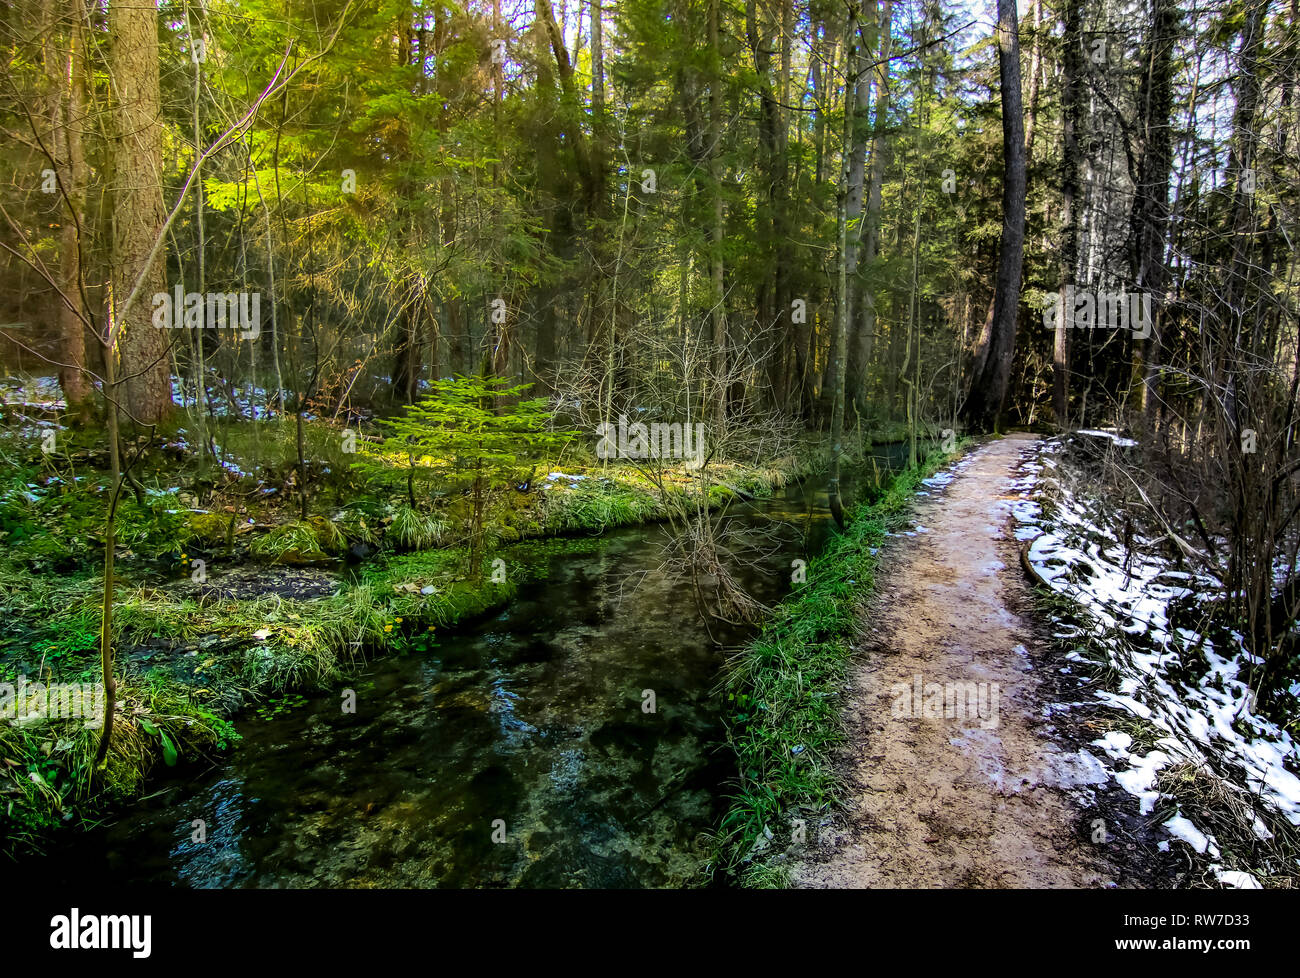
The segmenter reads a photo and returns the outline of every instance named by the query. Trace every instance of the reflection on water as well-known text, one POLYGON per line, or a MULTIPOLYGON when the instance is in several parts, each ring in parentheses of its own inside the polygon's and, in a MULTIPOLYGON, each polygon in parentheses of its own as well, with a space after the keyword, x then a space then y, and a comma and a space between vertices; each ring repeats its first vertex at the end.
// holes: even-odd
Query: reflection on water
MULTIPOLYGON (((266 720, 249 716, 238 724, 244 740, 217 768, 166 786, 108 826, 79 839, 68 861, 70 878, 212 887, 399 886, 665 887, 698 879, 706 838, 721 816, 732 759, 721 746, 720 706, 713 695, 724 653, 710 641, 689 588, 658 571, 667 529, 653 526, 610 532, 592 552, 540 554, 523 547, 506 559, 541 562, 513 605, 500 615, 452 636, 430 653, 378 659, 354 680, 356 714, 341 712, 342 690, 313 698, 305 707, 266 720), (656 712, 642 711, 644 691, 653 691, 656 712), (205 822, 206 841, 194 842, 196 819, 205 822)), ((758 565, 733 571, 766 604, 780 599, 788 588, 790 558, 816 552, 828 531, 824 491, 792 487, 770 499, 737 510, 757 539, 775 530, 781 548, 758 565)), ((743 630, 713 625, 713 635, 731 646, 744 640, 743 630)))

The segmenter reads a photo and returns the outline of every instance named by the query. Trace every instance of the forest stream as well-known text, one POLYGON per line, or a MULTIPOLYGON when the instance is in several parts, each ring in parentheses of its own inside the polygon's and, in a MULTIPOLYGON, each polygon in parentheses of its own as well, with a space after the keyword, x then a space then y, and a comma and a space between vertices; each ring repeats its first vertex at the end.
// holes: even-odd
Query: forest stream
MULTIPOLYGON (((237 725, 243 740, 213 767, 191 767, 109 821, 50 855, 59 875, 71 879, 209 887, 672 887, 700 880, 712 833, 723 813, 735 761, 723 740, 722 707, 715 690, 726 654, 753 631, 700 618, 690 586, 658 571, 669 530, 654 526, 612 530, 589 552, 538 554, 526 546, 501 552, 506 559, 547 561, 504 611, 440 637, 429 653, 381 656, 367 664, 347 687, 356 690, 356 713, 341 710, 343 689, 313 696, 282 712, 246 713, 237 725), (654 693, 654 713, 642 710, 646 690, 654 693)), ((765 550, 761 561, 734 565, 732 573, 759 600, 770 605, 789 592, 791 560, 818 554, 832 528, 825 488, 809 480, 729 510, 765 550)), ((879 474, 906 464, 906 444, 876 448, 879 474)), ((877 477, 871 466, 846 477, 846 498, 877 477)))

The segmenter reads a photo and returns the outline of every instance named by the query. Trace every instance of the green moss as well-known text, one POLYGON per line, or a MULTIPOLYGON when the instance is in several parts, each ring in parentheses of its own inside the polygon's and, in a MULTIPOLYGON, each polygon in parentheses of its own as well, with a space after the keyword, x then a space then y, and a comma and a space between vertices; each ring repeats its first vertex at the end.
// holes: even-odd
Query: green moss
POLYGON ((208 547, 215 547, 224 544, 231 529, 232 516, 213 513, 197 513, 190 516, 187 527, 190 538, 208 547))
POLYGON ((731 487, 724 485, 715 485, 709 488, 709 501, 711 506, 716 506, 728 502, 737 498, 737 493, 731 487))

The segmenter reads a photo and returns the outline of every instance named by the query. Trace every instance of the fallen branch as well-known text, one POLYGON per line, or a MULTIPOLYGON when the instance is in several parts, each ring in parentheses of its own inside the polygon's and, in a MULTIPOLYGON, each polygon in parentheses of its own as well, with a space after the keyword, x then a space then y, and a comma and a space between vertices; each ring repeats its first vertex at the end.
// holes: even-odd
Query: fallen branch
POLYGON ((1035 568, 1029 558, 1029 551, 1033 544, 1045 534, 1040 534, 1031 540, 1022 543, 1019 552, 1021 566, 1032 581, 1040 585, 1047 590, 1051 590, 1050 585, 1035 568))

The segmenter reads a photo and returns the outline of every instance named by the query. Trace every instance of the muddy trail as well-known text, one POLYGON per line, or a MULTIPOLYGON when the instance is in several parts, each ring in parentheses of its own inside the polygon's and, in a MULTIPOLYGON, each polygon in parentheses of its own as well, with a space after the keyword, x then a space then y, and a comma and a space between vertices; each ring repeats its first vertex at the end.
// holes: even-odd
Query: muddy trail
POLYGON ((841 757, 846 785, 846 807, 790 869, 795 886, 897 888, 940 887, 1078 888, 1109 885, 1117 875, 1088 841, 1084 814, 1073 790, 1107 780, 1099 765, 1066 744, 1044 709, 1051 683, 1040 674, 1041 654, 1028 614, 1031 598, 1020 569, 1009 518, 1014 470, 1037 441, 1029 435, 1014 435, 978 448, 959 465, 952 481, 920 501, 915 512, 916 533, 892 540, 879 569, 880 590, 861 616, 845 716, 849 736, 841 757))

